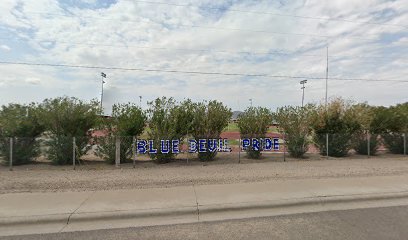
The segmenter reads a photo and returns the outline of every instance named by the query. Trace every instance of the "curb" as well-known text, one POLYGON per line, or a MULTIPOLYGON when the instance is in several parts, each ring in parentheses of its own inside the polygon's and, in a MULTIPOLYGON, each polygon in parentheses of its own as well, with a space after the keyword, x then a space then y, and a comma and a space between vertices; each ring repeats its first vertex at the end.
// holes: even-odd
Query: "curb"
POLYGON ((67 225, 75 223, 80 223, 101 221, 114 220, 124 220, 150 218, 165 218, 192 217, 198 219, 201 215, 206 214, 223 213, 256 210, 267 210, 282 209, 296 207, 304 207, 308 206, 312 207, 346 203, 357 203, 404 199, 406 198, 408 204, 408 191, 402 192, 392 192, 376 194, 335 195, 327 196, 315 196, 317 197, 283 199, 267 201, 233 203, 229 203, 191 206, 176 208, 164 208, 148 209, 126 210, 95 212, 87 212, 69 213, 46 215, 28 216, 0 218, 0 226, 32 225, 53 224, 58 224, 67 225))
POLYGON ((321 206, 333 204, 352 203, 373 202, 377 201, 390 200, 407 199, 407 205, 408 203, 408 190, 403 192, 392 192, 377 194, 366 194, 344 195, 320 196, 303 198, 299 198, 283 199, 272 201, 251 202, 239 203, 227 204, 199 205, 199 210, 200 214, 210 213, 233 212, 253 210, 281 209, 294 207, 317 206, 321 206))

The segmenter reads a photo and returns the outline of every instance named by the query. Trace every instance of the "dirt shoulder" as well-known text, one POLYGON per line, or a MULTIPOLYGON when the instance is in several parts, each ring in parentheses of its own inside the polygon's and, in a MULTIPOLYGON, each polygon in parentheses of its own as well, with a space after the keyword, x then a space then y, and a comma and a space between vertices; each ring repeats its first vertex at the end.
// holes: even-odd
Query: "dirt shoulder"
POLYGON ((375 157, 356 156, 342 159, 327 159, 320 157, 310 157, 306 159, 298 160, 287 158, 285 163, 281 158, 254 160, 242 159, 241 163, 222 156, 216 161, 208 163, 203 163, 196 160, 190 160, 188 164, 182 159, 161 166, 151 162, 137 162, 135 168, 130 164, 124 164, 120 169, 101 163, 88 163, 78 167, 75 171, 69 166, 54 166, 47 164, 36 164, 15 167, 14 171, 10 171, 4 166, 0 166, 0 193, 6 193, 56 191, 80 191, 163 187, 161 188, 195 184, 199 185, 212 184, 224 184, 242 182, 257 182, 287 179, 312 178, 338 178, 360 176, 408 175, 408 156, 383 155, 375 157))

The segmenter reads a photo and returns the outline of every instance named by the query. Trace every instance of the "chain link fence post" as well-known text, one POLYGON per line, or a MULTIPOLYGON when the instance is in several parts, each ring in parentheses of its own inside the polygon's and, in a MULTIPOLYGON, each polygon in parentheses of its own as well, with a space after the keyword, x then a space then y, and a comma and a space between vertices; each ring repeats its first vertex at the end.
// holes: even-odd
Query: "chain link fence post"
POLYGON ((72 156, 73 164, 73 170, 77 169, 76 168, 76 149, 75 151, 76 144, 76 140, 74 136, 73 138, 73 152, 72 156))
POLYGON ((115 164, 118 169, 120 166, 120 141, 121 143, 120 137, 116 137, 115 140, 115 164))
POLYGON ((326 133, 326 158, 329 159, 329 135, 330 134, 326 133))
POLYGON ((282 146, 283 152, 283 161, 286 162, 286 135, 284 132, 283 137, 283 148, 282 146))
POLYGON ((367 154, 369 158, 370 156, 370 143, 371 145, 370 140, 371 136, 368 130, 367 131, 367 154))
POLYGON ((186 157, 186 161, 188 165, 189 163, 189 137, 188 128, 187 130, 187 144, 186 157))
POLYGON ((238 154, 239 161, 237 162, 240 163, 241 163, 241 156, 240 158, 241 152, 241 138, 239 138, 238 154))
POLYGON ((408 134, 404 133, 403 137, 404 135, 404 155, 407 155, 407 142, 406 135, 408 134))
POLYGON ((133 163, 133 168, 135 168, 137 154, 136 153, 136 142, 137 140, 135 136, 133 136, 132 143, 132 147, 133 163))
POLYGON ((9 166, 9 170, 12 171, 13 169, 13 139, 11 136, 9 140, 10 148, 10 155, 9 166))

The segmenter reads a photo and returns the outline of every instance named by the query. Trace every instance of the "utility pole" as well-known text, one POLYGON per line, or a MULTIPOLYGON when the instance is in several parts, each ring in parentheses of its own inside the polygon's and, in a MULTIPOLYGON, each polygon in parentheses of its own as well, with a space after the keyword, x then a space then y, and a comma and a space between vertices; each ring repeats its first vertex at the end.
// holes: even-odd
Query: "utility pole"
POLYGON ((305 87, 305 83, 307 83, 307 80, 304 80, 300 81, 300 84, 302 84, 301 90, 302 88, 302 109, 304 105, 304 95, 305 87))
POLYGON ((100 104, 101 112, 103 115, 103 84, 105 83, 104 78, 106 78, 106 74, 102 72, 101 73, 101 89, 102 87, 101 94, 101 102, 100 104))

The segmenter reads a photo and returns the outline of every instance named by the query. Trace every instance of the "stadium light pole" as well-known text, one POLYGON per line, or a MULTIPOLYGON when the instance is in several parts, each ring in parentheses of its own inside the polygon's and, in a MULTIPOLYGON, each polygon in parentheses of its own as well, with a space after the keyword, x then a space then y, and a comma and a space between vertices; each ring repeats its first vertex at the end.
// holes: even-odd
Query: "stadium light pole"
POLYGON ((139 96, 139 107, 142 108, 142 105, 141 107, 142 103, 142 96, 139 96))
POLYGON ((101 100, 100 107, 103 115, 103 84, 105 83, 104 78, 106 78, 106 74, 102 72, 101 73, 101 89, 102 87, 101 94, 101 100))
POLYGON ((300 81, 300 84, 302 84, 301 90, 302 88, 302 109, 304 105, 304 97, 305 85, 307 82, 307 80, 304 80, 300 81))
POLYGON ((249 99, 250 103, 250 107, 252 107, 252 98, 249 99))

